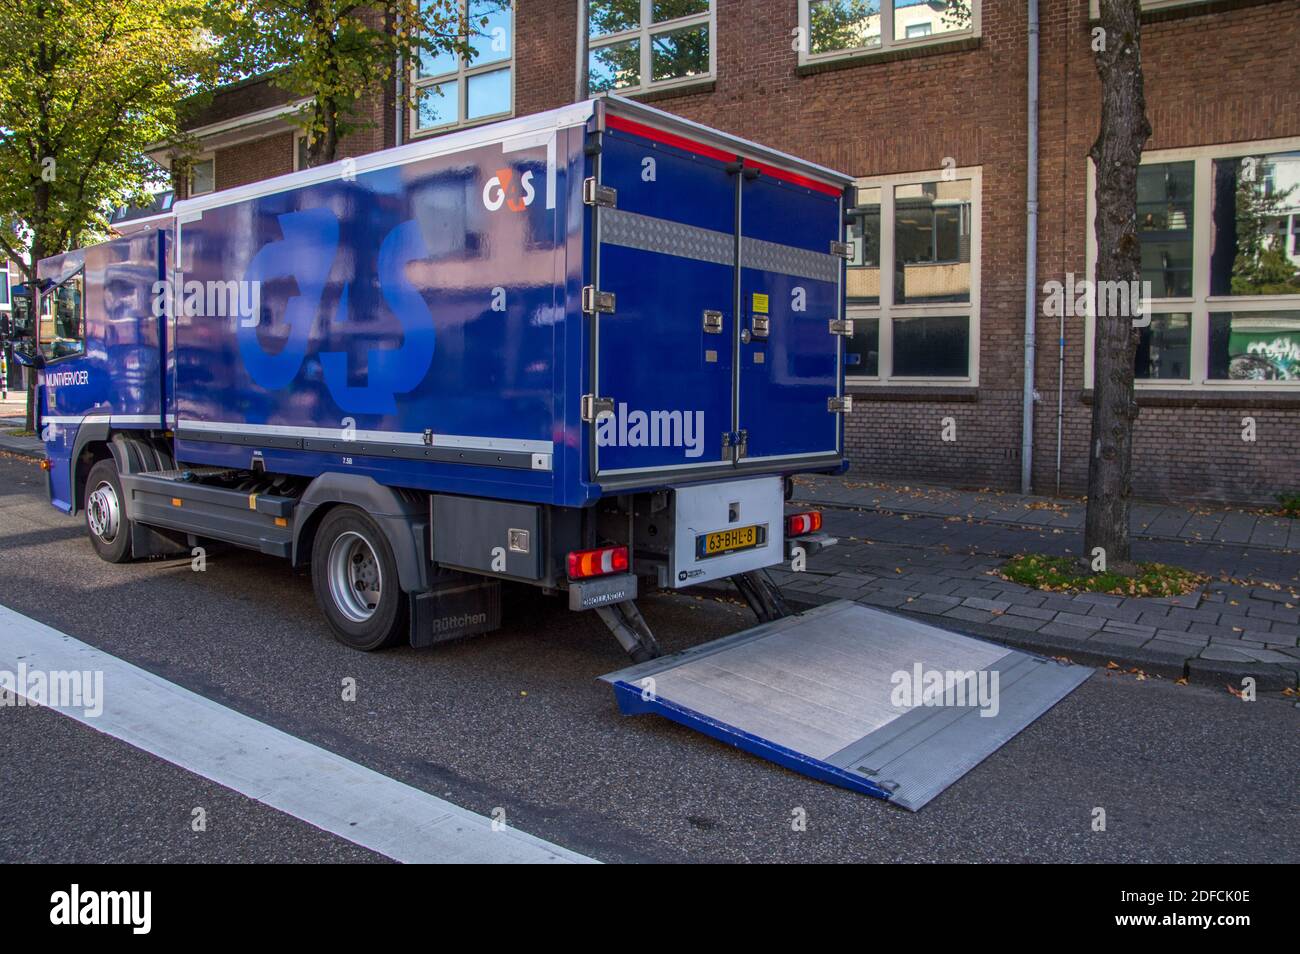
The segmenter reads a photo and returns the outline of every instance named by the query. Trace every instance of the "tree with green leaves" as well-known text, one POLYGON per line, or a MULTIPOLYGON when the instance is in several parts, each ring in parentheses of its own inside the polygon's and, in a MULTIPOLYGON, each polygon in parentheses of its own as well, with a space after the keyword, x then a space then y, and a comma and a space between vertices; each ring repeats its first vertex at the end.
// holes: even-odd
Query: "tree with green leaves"
POLYGON ((1252 156, 1241 159, 1236 168, 1235 211, 1235 236, 1237 249, 1230 280, 1232 295, 1276 295, 1300 293, 1300 272, 1290 260, 1285 251, 1285 232, 1280 237, 1271 227, 1280 220, 1285 223, 1285 214, 1291 205, 1295 186, 1279 189, 1269 189, 1266 174, 1269 159, 1265 156, 1252 156))
MULTIPOLYGON (((472 18, 464 0, 230 0, 222 32, 226 67, 236 74, 249 75, 274 71, 270 82, 306 103, 293 118, 307 137, 307 165, 313 167, 336 160, 341 138, 371 122, 358 108, 365 98, 381 96, 399 61, 414 63, 421 57, 450 52, 468 58, 473 56, 472 40, 488 25, 488 11, 509 5, 510 0, 474 0, 475 14, 472 18)), ((410 106, 409 84, 402 83, 403 98, 410 106)))
POLYGON ((34 282, 39 260, 107 234, 107 215, 125 201, 142 200, 161 172, 146 156, 146 148, 174 135, 179 103, 216 76, 215 45, 207 28, 207 12, 200 0, 0 0, 0 251, 18 263, 25 282, 34 282))

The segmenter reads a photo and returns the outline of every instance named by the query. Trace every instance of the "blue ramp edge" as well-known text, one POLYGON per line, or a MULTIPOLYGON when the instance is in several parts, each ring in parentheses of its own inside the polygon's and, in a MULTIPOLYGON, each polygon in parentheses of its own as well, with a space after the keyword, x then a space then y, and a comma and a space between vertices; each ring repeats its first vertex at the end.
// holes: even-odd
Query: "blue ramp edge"
POLYGON ((645 692, 642 688, 621 680, 611 682, 621 712, 626 715, 652 714, 659 715, 758 757, 772 762, 814 779, 886 800, 892 796, 888 790, 858 775, 785 747, 709 717, 699 712, 645 692))

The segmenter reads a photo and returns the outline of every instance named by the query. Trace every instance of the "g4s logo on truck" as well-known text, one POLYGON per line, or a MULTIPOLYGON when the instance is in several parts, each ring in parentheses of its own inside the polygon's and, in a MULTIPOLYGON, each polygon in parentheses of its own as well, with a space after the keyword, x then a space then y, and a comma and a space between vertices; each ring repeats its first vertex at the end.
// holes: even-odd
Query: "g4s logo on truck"
MULTIPOLYGON (((269 390, 284 389, 298 374, 309 350, 311 330, 319 312, 327 278, 335 260, 340 242, 340 227, 335 213, 326 207, 281 214, 277 219, 283 238, 264 245, 249 263, 244 278, 266 282, 292 276, 299 292, 288 299, 282 320, 287 329, 282 347, 272 354, 262 345, 257 324, 237 327, 238 346, 246 369, 256 383, 269 390)), ((403 330, 401 347, 371 349, 365 362, 368 369, 366 385, 358 386, 349 383, 347 352, 327 351, 319 354, 324 381, 337 405, 346 412, 391 413, 396 410, 395 394, 409 392, 418 386, 431 366, 435 348, 434 321, 425 301, 405 276, 405 265, 429 254, 416 220, 397 224, 382 240, 377 263, 379 291, 388 309, 403 330)), ((341 325, 350 320, 350 285, 343 285, 332 321, 341 325)))
POLYGON ((517 188, 513 188, 516 184, 514 170, 507 168, 497 170, 495 175, 485 183, 482 193, 483 204, 490 211, 497 211, 504 205, 513 212, 523 212, 535 200, 535 190, 532 183, 534 174, 531 170, 524 171, 517 181, 517 188))

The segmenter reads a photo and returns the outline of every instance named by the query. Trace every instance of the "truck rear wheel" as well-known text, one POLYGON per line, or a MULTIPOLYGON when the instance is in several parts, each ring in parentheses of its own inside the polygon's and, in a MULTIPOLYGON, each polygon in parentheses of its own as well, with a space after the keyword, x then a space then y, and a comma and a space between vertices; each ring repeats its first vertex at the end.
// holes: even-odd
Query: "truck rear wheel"
POLYGON ((330 510, 317 531, 312 552, 312 578, 317 600, 338 640, 348 647, 363 651, 372 651, 400 644, 406 635, 407 615, 406 597, 399 587, 396 562, 386 537, 370 517, 357 508, 345 506, 330 510))
POLYGON ((131 558, 130 523, 122 504, 123 496, 115 462, 110 458, 96 462, 87 476, 84 505, 88 535, 99 557, 110 563, 124 563, 131 558))

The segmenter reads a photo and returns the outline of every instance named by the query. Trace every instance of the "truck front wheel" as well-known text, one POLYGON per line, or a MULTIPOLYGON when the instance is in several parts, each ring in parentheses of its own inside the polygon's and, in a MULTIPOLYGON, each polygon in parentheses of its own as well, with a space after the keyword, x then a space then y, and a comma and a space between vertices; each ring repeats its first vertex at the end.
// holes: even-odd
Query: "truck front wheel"
POLYGON ((130 523, 122 506, 123 494, 114 459, 109 458, 97 462, 91 469, 86 481, 84 507, 87 529, 92 545, 100 557, 109 563, 124 563, 131 558, 130 523))
POLYGON ((312 550, 312 578, 317 600, 338 640, 348 647, 363 651, 372 651, 399 644, 406 635, 407 615, 406 599, 399 586, 396 562, 385 535, 369 516, 357 508, 345 506, 331 510, 324 518, 317 532, 312 550))

